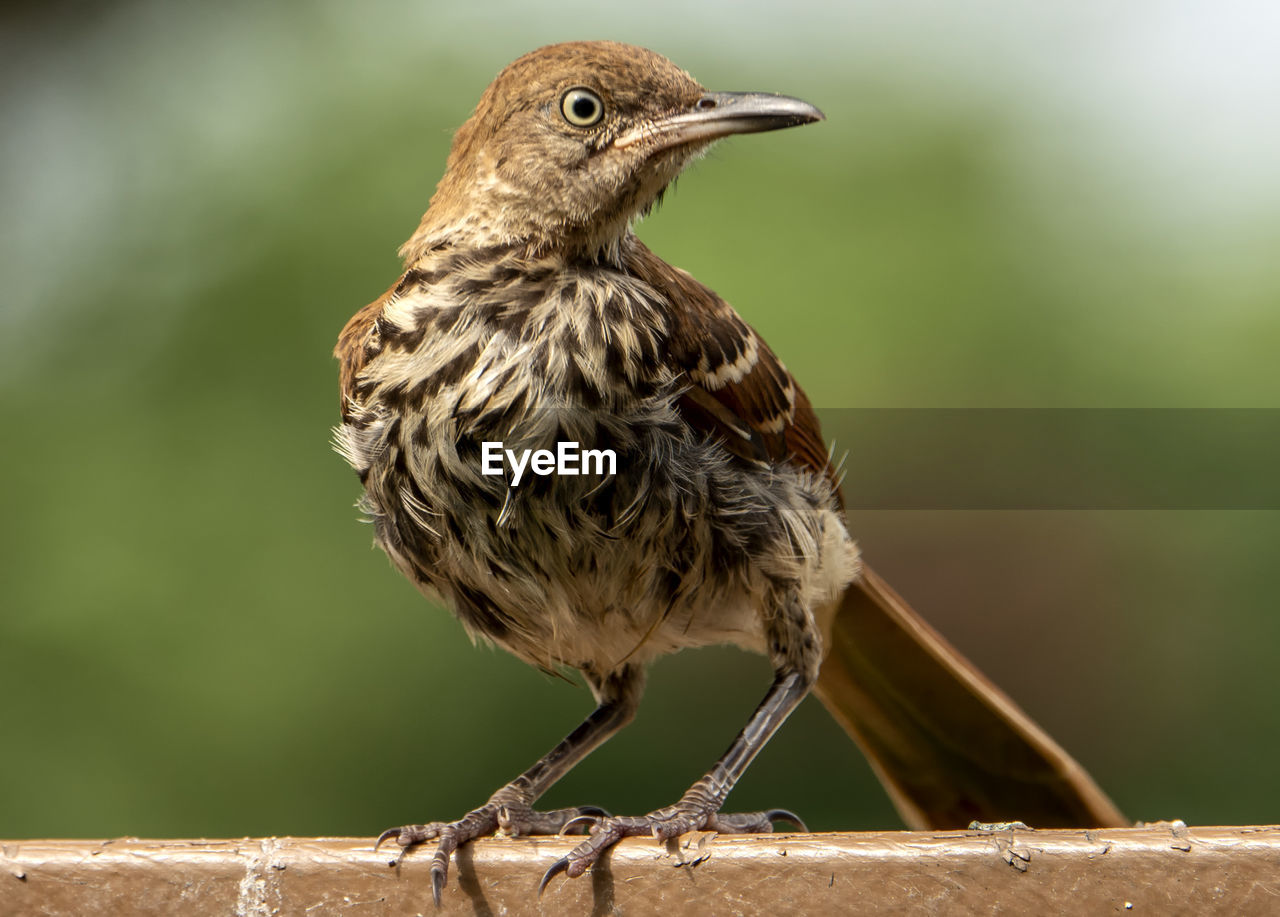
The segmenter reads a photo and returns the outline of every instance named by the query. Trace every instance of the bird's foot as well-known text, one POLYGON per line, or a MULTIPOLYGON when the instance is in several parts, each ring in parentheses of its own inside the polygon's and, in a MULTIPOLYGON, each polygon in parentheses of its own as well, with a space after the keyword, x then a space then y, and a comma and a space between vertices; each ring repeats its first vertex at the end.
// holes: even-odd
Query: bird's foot
POLYGON ((411 847, 431 841, 437 841, 430 871, 433 899, 437 906, 441 905, 442 892, 447 880, 450 857, 459 846, 479 837, 492 836, 554 835, 581 827, 585 830, 590 820, 607 817, 608 812, 597 807, 585 806, 546 811, 536 811, 521 801, 500 798, 501 792, 484 805, 472 811, 457 821, 403 826, 386 830, 376 839, 374 850, 392 838, 401 849, 396 864, 411 847))
POLYGON ((539 895, 551 879, 562 872, 571 879, 580 876, 607 850, 624 837, 637 836, 651 836, 659 840, 668 840, 690 831, 702 829, 728 834, 771 833, 775 821, 790 822, 802 831, 808 830, 799 817, 787 810, 777 809, 751 813, 722 814, 708 801, 697 801, 686 798, 676 804, 642 816, 582 816, 566 824, 566 828, 575 827, 581 822, 591 822, 590 836, 549 868, 540 882, 539 895))

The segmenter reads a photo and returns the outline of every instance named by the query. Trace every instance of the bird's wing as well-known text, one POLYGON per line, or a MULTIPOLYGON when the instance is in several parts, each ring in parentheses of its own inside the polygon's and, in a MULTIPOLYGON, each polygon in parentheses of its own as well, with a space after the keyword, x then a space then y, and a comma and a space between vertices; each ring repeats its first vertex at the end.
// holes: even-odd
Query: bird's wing
POLYGON ((637 241, 628 268, 679 307, 672 310, 669 341, 671 361, 683 369, 689 384, 677 405, 683 417, 695 430, 720 440, 729 452, 746 461, 763 464, 790 462, 827 478, 839 498, 838 478, 811 404, 790 373, 765 342, 723 299, 686 273, 665 263, 637 241))

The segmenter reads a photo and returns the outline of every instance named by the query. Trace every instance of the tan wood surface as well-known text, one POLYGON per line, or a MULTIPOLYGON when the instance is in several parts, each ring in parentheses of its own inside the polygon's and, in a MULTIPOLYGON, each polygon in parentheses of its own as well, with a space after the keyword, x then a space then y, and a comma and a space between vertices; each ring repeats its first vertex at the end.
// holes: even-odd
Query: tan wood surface
POLYGON ((0 842, 0 915, 268 915, 557 914, 573 915, 784 914, 1280 914, 1280 827, 1192 827, 1175 824, 1087 831, 1013 829, 996 831, 799 834, 735 837, 695 833, 663 846, 648 839, 626 839, 597 869, 578 880, 554 879, 541 899, 535 889, 544 869, 575 842, 566 838, 484 839, 460 851, 439 912, 431 904, 428 853, 416 852, 394 867, 395 849, 372 850, 369 838, 279 838, 228 840, 16 840, 0 842))

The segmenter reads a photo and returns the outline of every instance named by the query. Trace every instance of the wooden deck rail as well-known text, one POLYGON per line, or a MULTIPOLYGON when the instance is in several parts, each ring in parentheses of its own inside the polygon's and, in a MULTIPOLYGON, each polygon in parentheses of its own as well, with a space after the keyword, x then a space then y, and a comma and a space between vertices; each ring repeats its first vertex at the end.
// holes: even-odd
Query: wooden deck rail
POLYGON ((427 854, 411 855, 393 867, 395 850, 372 851, 369 839, 279 838, 228 840, 36 840, 0 842, 0 915, 192 915, 306 915, 590 915, 981 914, 1280 914, 1280 827, 1187 827, 1176 823, 1094 831, 1030 830, 793 834, 741 837, 694 833, 663 846, 645 838, 623 841, 595 871, 577 880, 554 879, 541 899, 535 889, 543 870, 575 842, 566 838, 487 839, 461 849, 439 912, 431 904, 427 854))

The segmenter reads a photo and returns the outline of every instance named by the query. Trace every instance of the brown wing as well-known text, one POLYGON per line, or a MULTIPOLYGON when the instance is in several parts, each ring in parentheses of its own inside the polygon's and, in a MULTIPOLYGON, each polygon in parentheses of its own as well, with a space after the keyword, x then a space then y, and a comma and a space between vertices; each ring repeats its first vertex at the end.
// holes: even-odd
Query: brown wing
POLYGON ((787 369, 757 333, 723 299, 682 270, 671 267, 638 242, 629 254, 628 268, 679 306, 671 315, 670 356, 686 373, 691 384, 678 403, 684 417, 694 428, 721 439, 730 452, 747 461, 763 463, 791 462, 828 477, 838 496, 838 480, 812 406, 787 369))

